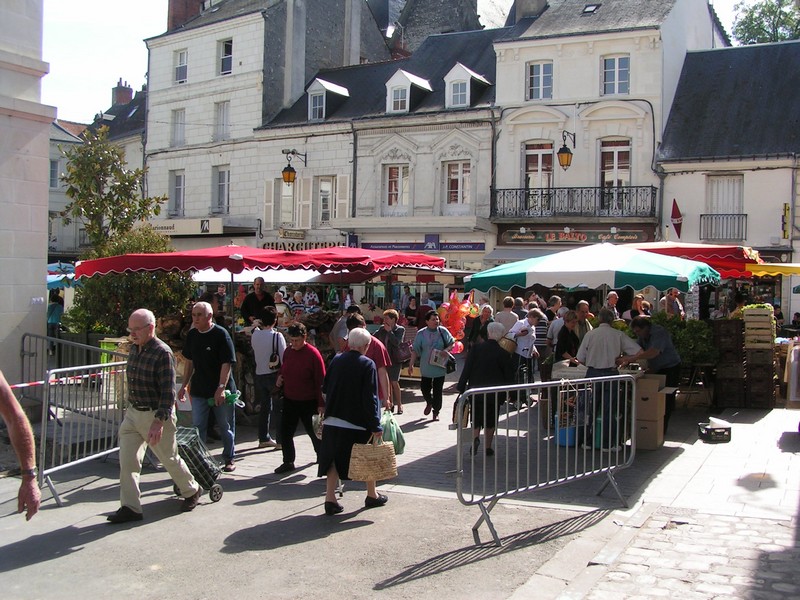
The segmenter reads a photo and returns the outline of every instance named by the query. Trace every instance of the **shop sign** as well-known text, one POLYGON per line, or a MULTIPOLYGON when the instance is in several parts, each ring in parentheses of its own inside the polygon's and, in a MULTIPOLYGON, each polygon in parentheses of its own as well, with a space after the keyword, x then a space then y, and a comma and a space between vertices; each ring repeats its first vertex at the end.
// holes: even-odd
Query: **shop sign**
POLYGON ((203 218, 201 219, 162 219, 150 220, 149 223, 154 230, 165 235, 174 236, 218 235, 223 233, 223 223, 221 218, 203 218))
POLYGON ((400 251, 435 252, 439 251, 444 252, 464 251, 485 252, 485 242, 438 242, 438 250, 432 250, 428 246, 428 242, 363 242, 360 247, 367 249, 400 251))
POLYGON ((624 243, 645 242, 648 238, 643 230, 620 230, 612 234, 608 229, 602 230, 571 230, 567 231, 561 230, 528 230, 523 233, 516 230, 509 230, 501 233, 501 242, 508 244, 556 244, 560 243, 579 244, 591 244, 603 242, 624 243))
POLYGON ((262 249, 286 251, 301 251, 322 248, 327 248, 339 246, 340 244, 335 242, 331 242, 287 241, 279 241, 265 242, 260 245, 262 249))
POLYGON ((301 240, 305 239, 306 234, 305 230, 299 229, 291 229, 279 228, 279 237, 287 239, 292 239, 301 240))

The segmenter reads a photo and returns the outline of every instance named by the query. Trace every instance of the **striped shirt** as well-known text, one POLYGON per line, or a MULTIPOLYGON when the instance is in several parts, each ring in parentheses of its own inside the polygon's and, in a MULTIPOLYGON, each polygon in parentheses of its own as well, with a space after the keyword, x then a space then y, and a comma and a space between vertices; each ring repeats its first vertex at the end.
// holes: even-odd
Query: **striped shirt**
POLYGON ((171 416, 175 401, 175 364, 173 352, 168 345, 158 338, 154 337, 141 347, 135 344, 131 348, 127 365, 127 375, 129 395, 129 401, 135 408, 156 410, 156 418, 165 419, 171 416))

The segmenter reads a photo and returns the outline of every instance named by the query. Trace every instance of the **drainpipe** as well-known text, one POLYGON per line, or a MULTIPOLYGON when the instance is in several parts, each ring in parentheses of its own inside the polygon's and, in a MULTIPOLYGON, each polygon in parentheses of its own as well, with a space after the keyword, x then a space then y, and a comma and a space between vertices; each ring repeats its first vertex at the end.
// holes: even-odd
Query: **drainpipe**
POLYGON ((665 185, 667 174, 660 167, 655 171, 660 183, 657 202, 658 206, 657 210, 658 218, 658 223, 659 225, 656 231, 655 240, 653 241, 661 241, 664 215, 664 205, 665 185))
POLYGON ((357 133, 352 121, 350 121, 352 135, 353 139, 352 174, 351 210, 351 218, 356 219, 356 201, 357 179, 357 133))

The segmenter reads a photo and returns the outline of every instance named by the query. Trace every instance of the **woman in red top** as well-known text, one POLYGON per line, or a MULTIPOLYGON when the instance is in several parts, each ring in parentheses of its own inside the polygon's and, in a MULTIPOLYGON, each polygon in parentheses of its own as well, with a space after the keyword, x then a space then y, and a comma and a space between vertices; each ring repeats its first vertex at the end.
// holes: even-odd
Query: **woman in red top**
POLYGON ((274 472, 280 474, 295 470, 295 448, 293 439, 299 420, 303 425, 305 430, 311 439, 316 454, 319 450, 320 441, 313 432, 312 416, 324 408, 324 401, 322 395, 322 386, 325 374, 324 361, 319 351, 313 346, 306 343, 307 332, 304 324, 298 323, 288 327, 289 346, 283 356, 283 360, 276 385, 283 388, 284 400, 281 427, 281 437, 283 462, 274 472))

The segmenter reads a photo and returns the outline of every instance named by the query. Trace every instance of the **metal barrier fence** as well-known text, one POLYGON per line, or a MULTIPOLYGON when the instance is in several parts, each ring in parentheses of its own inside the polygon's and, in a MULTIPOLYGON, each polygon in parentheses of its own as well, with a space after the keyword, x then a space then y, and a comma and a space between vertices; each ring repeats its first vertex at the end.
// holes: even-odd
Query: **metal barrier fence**
POLYGON ((478 506, 482 514, 472 529, 476 543, 480 543, 477 530, 485 521, 496 544, 501 544, 489 514, 500 499, 521 493, 544 489, 605 473, 607 480, 597 494, 602 493, 610 482, 623 505, 628 506, 614 478, 614 473, 632 464, 635 453, 635 380, 630 374, 607 377, 470 389, 460 396, 455 409, 460 421, 457 438, 457 494, 461 504, 478 506), (496 423, 491 453, 486 432, 475 442, 475 427, 490 427, 496 423))
POLYGON ((118 450, 118 432, 124 413, 126 394, 125 361, 49 370, 46 374, 39 446, 40 487, 46 482, 59 507, 62 503, 51 478, 52 474, 72 466, 108 455, 118 450))
POLYGON ((22 337, 20 349, 21 369, 21 383, 12 386, 24 399, 41 403, 41 420, 39 436, 39 483, 41 488, 46 482, 58 505, 62 503, 50 476, 54 473, 73 465, 110 454, 117 450, 117 432, 123 415, 126 396, 125 354, 93 346, 50 337, 27 333, 22 337))

